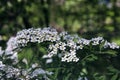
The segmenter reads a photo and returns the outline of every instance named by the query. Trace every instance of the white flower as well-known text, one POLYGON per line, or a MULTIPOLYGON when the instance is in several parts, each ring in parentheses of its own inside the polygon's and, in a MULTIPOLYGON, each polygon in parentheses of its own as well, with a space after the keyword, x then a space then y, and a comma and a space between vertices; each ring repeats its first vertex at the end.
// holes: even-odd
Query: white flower
POLYGON ((42 59, 43 58, 44 59, 45 58, 49 58, 49 56, 47 55, 43 55, 42 59))
POLYGON ((54 47, 55 48, 59 48, 60 44, 61 43, 56 43, 54 47))
POLYGON ((69 45, 70 47, 75 45, 74 41, 70 40, 67 42, 68 47, 69 45))
POLYGON ((110 48, 115 49, 115 48, 118 49, 119 47, 116 43, 112 42, 110 45, 110 48))
POLYGON ((18 57, 17 54, 19 53, 16 52, 12 54, 14 55, 11 56, 11 59, 14 59, 18 57))
POLYGON ((52 52, 48 53, 47 57, 48 55, 48 59, 49 58, 53 57, 54 54, 57 54, 57 52, 51 51, 52 52))
POLYGON ((99 41, 95 41, 91 44, 94 45, 98 45, 99 43, 99 41))
POLYGON ((88 80, 87 77, 79 77, 78 80, 88 80))
POLYGON ((52 63, 53 61, 53 59, 49 58, 51 59, 47 59, 46 61, 47 65, 48 63, 52 63))
POLYGON ((77 46, 77 51, 79 49, 83 49, 84 46, 82 44, 77 46))
POLYGON ((25 58, 21 61, 24 62, 26 64, 28 64, 28 62, 26 58, 25 58))
POLYGON ((6 77, 9 78, 14 78, 12 77, 16 78, 20 76, 20 70, 11 66, 7 66, 9 67, 6 67, 6 77))
POLYGON ((51 44, 53 45, 49 45, 49 50, 57 49, 59 46, 58 44, 55 45, 51 44))
POLYGON ((0 63, 0 71, 1 69, 1 68, 5 66, 2 62, 1 60, 0 63))
POLYGON ((2 47, 0 47, 0 56, 2 56, 4 52, 2 49, 2 47))
POLYGON ((62 32, 59 34, 61 37, 67 35, 67 32, 63 32, 65 31, 62 32))
POLYGON ((38 75, 42 74, 46 74, 46 73, 43 69, 39 68, 40 69, 35 69, 32 73, 32 77, 38 76, 38 75))
POLYGON ((9 51, 10 52, 17 48, 18 47, 16 37, 12 37, 8 40, 7 45, 7 47, 5 51, 8 52, 9 51))
POLYGON ((65 50, 66 49, 65 45, 66 47, 66 43, 61 43, 61 45, 59 47, 60 50, 65 50))
POLYGON ((68 52, 65 53, 64 56, 63 56, 61 61, 73 62, 71 61, 76 62, 80 59, 78 58, 77 58, 75 54, 76 54, 76 52, 71 50, 70 53, 68 52))
POLYGON ((107 48, 108 47, 112 49, 118 49, 119 47, 116 43, 112 42, 112 43, 107 42, 109 41, 105 41, 104 48, 107 48))
POLYGON ((76 49, 77 47, 76 43, 74 41, 70 40, 68 40, 66 46, 70 46, 68 47, 76 49))
POLYGON ((26 70, 22 70, 22 75, 25 76, 26 76, 28 72, 26 70))
POLYGON ((18 53, 17 52, 13 53, 10 57, 7 57, 14 61, 13 64, 16 64, 18 61, 18 53))
POLYGON ((91 41, 86 39, 82 39, 82 43, 85 45, 89 45, 91 41))
POLYGON ((36 64, 32 64, 32 68, 36 68, 38 65, 38 63, 34 63, 36 64))
POLYGON ((103 42, 104 41, 103 37, 98 37, 96 38, 92 38, 91 41, 93 42, 92 45, 97 45, 103 42))
POLYGON ((76 50, 71 50, 70 48, 70 54, 75 55, 76 54, 76 50))

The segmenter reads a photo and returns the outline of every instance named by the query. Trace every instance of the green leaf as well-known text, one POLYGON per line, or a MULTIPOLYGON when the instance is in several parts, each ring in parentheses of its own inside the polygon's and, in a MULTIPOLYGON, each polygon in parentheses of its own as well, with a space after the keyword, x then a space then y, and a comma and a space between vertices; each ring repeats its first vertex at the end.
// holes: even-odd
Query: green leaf
POLYGON ((106 76, 100 76, 98 80, 106 80, 106 76))
POLYGON ((111 56, 116 56, 117 54, 117 52, 113 50, 108 50, 110 51, 101 52, 101 53, 106 54, 113 55, 111 56))
POLYGON ((98 57, 92 54, 88 56, 86 56, 86 60, 89 61, 94 61, 98 59, 98 57))
POLYGON ((65 78, 65 80, 69 80, 71 75, 71 73, 69 73, 65 78))
POLYGON ((111 80, 117 80, 118 74, 116 74, 112 76, 111 80))

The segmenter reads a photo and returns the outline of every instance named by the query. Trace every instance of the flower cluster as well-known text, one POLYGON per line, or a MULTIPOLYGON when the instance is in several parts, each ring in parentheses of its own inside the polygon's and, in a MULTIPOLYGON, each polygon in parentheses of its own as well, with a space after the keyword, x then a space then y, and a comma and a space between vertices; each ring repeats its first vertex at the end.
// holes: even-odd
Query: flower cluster
POLYGON ((120 47, 120 46, 119 46, 115 43, 113 42, 111 43, 107 41, 105 41, 104 48, 108 48, 108 47, 112 49, 119 49, 120 47))
MULTIPOLYGON (((44 70, 40 68, 36 68, 36 65, 33 65, 31 66, 32 68, 25 70, 27 69, 16 68, 10 65, 3 64, 3 61, 6 59, 11 59, 12 61, 11 65, 17 64, 19 62, 18 57, 18 53, 23 47, 27 46, 28 43, 37 43, 50 42, 47 47, 48 47, 48 54, 44 55, 43 54, 43 58, 47 58, 47 59, 46 63, 50 63, 53 62, 52 57, 56 55, 60 58, 61 58, 61 61, 65 62, 78 62, 80 58, 80 56, 77 56, 78 52, 77 54, 78 49, 80 51, 86 47, 87 46, 94 46, 101 45, 102 43, 102 48, 107 49, 105 48, 115 49, 119 49, 119 46, 115 43, 111 43, 106 40, 105 40, 101 37, 93 38, 89 40, 87 39, 81 38, 77 35, 70 35, 66 32, 64 32, 58 33, 55 29, 48 27, 50 28, 46 28, 40 29, 42 28, 35 29, 31 28, 29 29, 25 29, 21 31, 19 31, 15 37, 11 37, 8 41, 7 43, 7 47, 4 51, 0 46, 0 78, 1 80, 5 80, 4 77, 5 76, 7 78, 13 78, 13 77, 17 80, 27 80, 36 78, 37 76, 42 74, 44 77, 45 78, 48 80, 48 77, 45 75, 50 75, 53 73, 44 70)), ((23 63, 24 61, 27 65, 27 62, 24 58, 23 63)))
POLYGON ((41 68, 36 67, 32 67, 28 69, 14 68, 16 67, 6 65, 1 62, 0 63, 0 72, 1 70, 0 75, 0 80, 12 79, 17 80, 29 80, 33 79, 37 80, 38 79, 39 80, 39 78, 37 78, 37 76, 42 75, 43 75, 43 78, 47 80, 49 80, 49 77, 48 79, 47 75, 51 75, 54 73, 46 71, 41 68))
POLYGON ((86 46, 91 46, 91 45, 93 46, 98 45, 103 43, 104 44, 103 47, 104 48, 118 49, 120 47, 118 46, 114 43, 110 43, 105 40, 101 37, 93 38, 89 40, 82 38, 81 38, 77 35, 70 35, 66 32, 64 32, 58 33, 55 29, 48 27, 49 28, 45 28, 41 29, 42 28, 35 29, 31 28, 29 29, 25 29, 21 31, 18 32, 16 36, 17 37, 14 37, 10 38, 10 39, 7 44, 8 45, 5 51, 6 56, 7 55, 10 54, 14 55, 10 58, 14 58, 16 61, 17 63, 17 53, 21 47, 27 46, 27 43, 31 42, 36 43, 34 42, 40 43, 48 41, 52 43, 48 45, 49 47, 49 54, 46 55, 46 57, 50 58, 55 55, 60 54, 61 54, 61 60, 63 61, 72 62, 70 61, 76 62, 80 59, 75 55, 77 54, 76 51, 79 50, 83 49, 86 46))

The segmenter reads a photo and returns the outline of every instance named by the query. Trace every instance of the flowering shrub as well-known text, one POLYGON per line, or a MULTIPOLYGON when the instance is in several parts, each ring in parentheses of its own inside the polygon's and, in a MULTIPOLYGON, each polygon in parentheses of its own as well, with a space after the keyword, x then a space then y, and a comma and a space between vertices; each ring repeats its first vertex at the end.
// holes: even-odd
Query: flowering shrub
MULTIPOLYGON (((109 63, 105 58, 109 57, 107 58, 113 57, 117 55, 119 51, 119 46, 115 43, 111 43, 101 37, 93 38, 89 40, 87 39, 81 38, 77 35, 71 35, 66 32, 64 32, 58 33, 55 29, 48 27, 50 28, 46 28, 40 29, 41 28, 35 29, 31 28, 29 29, 25 29, 21 31, 18 32, 15 37, 12 37, 8 40, 6 49, 4 51, 0 46, 0 79, 3 80, 90 80, 88 79, 97 80, 103 80, 104 77, 101 72, 99 73, 91 70, 89 70, 94 68, 95 67, 91 65, 96 65, 93 63, 98 61, 98 63, 105 60, 105 63, 109 64, 109 63), (43 46, 40 46, 44 48, 46 53, 33 54, 38 58, 39 57, 42 63, 39 62, 39 60, 35 60, 38 62, 28 64, 28 60, 25 58, 24 57, 21 61, 19 58, 20 53, 24 47, 30 46, 28 45, 31 44, 36 44, 35 43, 40 44, 43 46), (99 78, 97 78, 95 77, 99 75, 100 75, 99 78), (27 65, 27 67, 23 67, 23 65, 27 65), (43 55, 41 57, 37 56, 39 55, 43 55), (42 67, 46 65, 48 67, 42 67), (43 65, 41 64, 44 63, 43 65), (102 79, 101 77, 102 75, 102 79)), ((107 67, 109 68, 108 69, 113 66, 111 65, 107 67)), ((107 77, 104 78, 107 79, 107 77)))

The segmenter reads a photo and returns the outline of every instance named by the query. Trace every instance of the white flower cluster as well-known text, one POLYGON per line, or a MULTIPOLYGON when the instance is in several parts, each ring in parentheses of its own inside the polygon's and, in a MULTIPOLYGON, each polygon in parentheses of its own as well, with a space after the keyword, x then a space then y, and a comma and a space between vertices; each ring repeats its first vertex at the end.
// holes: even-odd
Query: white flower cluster
POLYGON ((5 51, 6 54, 12 54, 14 55, 10 58, 16 58, 16 63, 17 61, 17 53, 20 48, 21 50, 21 47, 27 46, 27 43, 31 42, 36 43, 34 42, 40 43, 48 41, 52 43, 48 45, 49 47, 49 52, 46 56, 46 58, 50 58, 55 55, 60 54, 61 54, 61 60, 64 61, 70 62, 74 61, 72 62, 76 62, 80 59, 75 55, 77 54, 76 51, 79 50, 83 49, 86 46, 93 46, 98 45, 102 43, 104 43, 103 47, 106 48, 116 49, 117 48, 118 50, 119 46, 118 46, 114 43, 110 43, 105 40, 101 37, 93 38, 89 40, 82 38, 78 37, 80 36, 74 35, 70 35, 66 32, 63 32, 59 33, 54 29, 49 27, 47 28, 42 28, 44 29, 39 28, 35 29, 31 28, 29 29, 25 29, 21 31, 18 32, 16 36, 17 37, 14 37, 10 38, 10 39, 7 44, 8 45, 5 51))
MULTIPOLYGON (((93 38, 89 40, 82 38, 81 38, 77 35, 70 35, 66 32, 64 32, 58 33, 56 30, 49 27, 50 28, 46 28, 40 29, 42 28, 35 29, 31 28, 29 29, 25 29, 21 31, 19 31, 15 37, 11 37, 8 41, 7 43, 7 47, 4 51, 0 46, 0 78, 1 80, 5 80, 4 77, 8 78, 8 79, 12 78, 16 78, 16 80, 28 80, 36 78, 37 76, 42 74, 46 80, 50 80, 49 79, 46 75, 50 75, 53 74, 53 73, 46 71, 40 68, 35 68, 38 67, 38 64, 33 64, 30 69, 24 70, 26 69, 16 68, 10 65, 11 66, 2 63, 6 59, 10 59, 14 62, 12 63, 13 65, 16 64, 18 61, 18 51, 23 47, 27 46, 27 44, 31 42, 33 43, 37 42, 38 43, 46 42, 46 41, 51 43, 47 46, 48 48, 48 54, 44 55, 43 58, 47 58, 47 59, 46 63, 50 63, 53 62, 52 57, 55 55, 59 55, 57 56, 61 58, 61 61, 72 62, 78 62, 80 57, 76 55, 78 54, 77 51, 83 49, 87 46, 94 46, 102 44, 104 49, 108 48, 113 49, 117 49, 120 47, 115 43, 110 43, 102 38, 102 37, 93 38), (23 77, 25 78, 22 78, 23 77)), ((23 59, 23 61, 26 65, 27 64, 27 60, 25 59, 23 59)))
POLYGON ((16 36, 17 37, 12 37, 8 40, 7 45, 7 47, 5 51, 5 55, 13 55, 8 57, 15 60, 14 61, 16 64, 18 61, 17 57, 17 53, 21 48, 22 47, 27 46, 27 43, 32 42, 36 42, 40 43, 46 41, 51 41, 52 42, 57 41, 61 38, 58 36, 58 32, 54 29, 48 28, 44 28, 42 31, 40 28, 36 29, 30 28, 31 29, 26 29, 18 32, 16 36))
POLYGON ((25 80, 38 79, 39 80, 37 77, 37 76, 42 75, 43 75, 43 78, 47 80, 49 80, 49 77, 48 79, 47 75, 51 75, 54 73, 46 71, 41 68, 35 68, 37 67, 33 68, 30 68, 26 70, 27 69, 14 68, 13 66, 9 66, 5 65, 0 62, 0 72, 1 70, 0 75, 0 80, 12 79, 17 80, 25 80))
POLYGON ((92 45, 98 45, 103 42, 104 42, 104 41, 103 37, 99 37, 95 38, 92 38, 91 41, 93 42, 92 45))
POLYGON ((107 41, 105 41, 104 48, 108 48, 108 47, 112 49, 119 49, 120 47, 120 46, 119 46, 115 43, 113 42, 111 43, 107 41))
POLYGON ((36 29, 30 28, 32 29, 26 29, 19 32, 18 32, 16 37, 17 41, 18 44, 20 44, 16 46, 19 46, 21 44, 23 46, 24 46, 29 42, 36 42, 40 43, 45 41, 49 41, 53 42, 59 40, 60 39, 58 35, 58 32, 54 29, 48 28, 44 28, 42 31, 40 28, 36 29))

